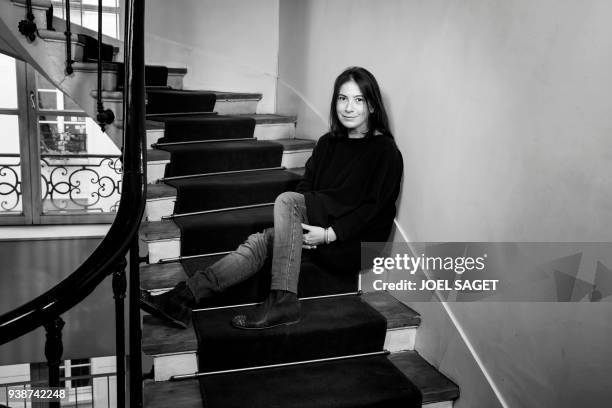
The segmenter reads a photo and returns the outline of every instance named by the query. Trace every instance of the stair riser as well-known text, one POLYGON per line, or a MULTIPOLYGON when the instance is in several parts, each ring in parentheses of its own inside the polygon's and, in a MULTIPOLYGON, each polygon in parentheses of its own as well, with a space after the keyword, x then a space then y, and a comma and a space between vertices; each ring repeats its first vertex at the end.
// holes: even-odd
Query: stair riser
POLYGON ((258 100, 217 100, 215 104, 214 111, 220 114, 226 115, 237 114, 252 114, 256 113, 258 102, 258 100))
POLYGON ((152 241, 147 243, 149 260, 149 263, 157 263, 161 259, 167 258, 176 257, 180 256, 180 239, 176 238, 177 239, 166 240, 152 241))
POLYGON ((184 74, 176 74, 169 72, 168 74, 167 85, 172 88, 175 89, 183 89, 183 82, 184 74))
MULTIPOLYGON (((254 137, 259 140, 269 140, 290 139, 294 139, 296 132, 294 123, 284 123, 280 124, 258 124, 255 126, 254 137)), ((147 131, 147 146, 150 146, 155 143, 161 138, 164 137, 164 129, 151 129, 147 131)))
MULTIPOLYGON (((75 69, 74 74, 74 80, 70 82, 74 84, 75 87, 78 86, 82 87, 83 83, 97 84, 97 71, 85 70, 79 70, 75 69)), ((102 80, 102 91, 113 91, 117 89, 117 71, 103 71, 102 80)))
POLYGON ((283 155, 281 166, 283 166, 288 169, 304 167, 307 161, 312 154, 312 149, 305 149, 303 150, 299 150, 285 151, 283 155))
POLYGON ((290 139, 294 139, 296 136, 296 128, 295 123, 284 123, 282 124, 260 124, 255 127, 254 137, 259 140, 269 140, 290 139))
POLYGON ((154 356, 154 374, 155 372, 154 381, 166 381, 175 375, 196 373, 198 371, 197 356, 195 352, 188 353, 184 353, 158 356, 154 356))
POLYGON ((151 200, 147 200, 145 213, 147 221, 159 221, 164 216, 173 214, 176 197, 169 197, 167 198, 151 200))
MULTIPOLYGON (((172 376, 176 375, 189 374, 197 372, 197 357, 196 352, 187 353, 173 354, 169 355, 153 356, 155 370, 155 381, 166 381, 172 376)), ((411 327, 407 328, 387 331, 384 347, 391 352, 397 352, 414 348, 414 340, 416 337, 416 328, 411 327), (389 340, 389 337, 393 337, 393 340, 389 340)))
MULTIPOLYGON (((61 55, 62 49, 65 54, 66 44, 65 40, 48 39, 44 39, 49 51, 48 50, 49 55, 61 55)), ((84 44, 82 43, 73 41, 71 44, 71 56, 73 61, 83 61, 84 53, 84 44)))
MULTIPOLYGON (((290 151, 285 151, 283 154, 281 165, 287 168, 297 168, 304 167, 306 162, 312 153, 312 149, 306 149, 308 150, 290 151)), ((169 160, 162 160, 160 161, 151 161, 147 163, 147 183, 156 183, 159 179, 164 177, 165 167, 169 160)))

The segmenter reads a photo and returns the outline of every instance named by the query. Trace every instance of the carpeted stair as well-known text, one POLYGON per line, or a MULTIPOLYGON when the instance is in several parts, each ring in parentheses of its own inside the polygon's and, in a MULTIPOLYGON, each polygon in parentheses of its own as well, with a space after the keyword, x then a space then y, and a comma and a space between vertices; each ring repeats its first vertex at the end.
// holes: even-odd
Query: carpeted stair
MULTIPOLYGON (((308 251, 304 251, 299 290, 302 306, 302 319, 298 324, 261 331, 242 331, 229 326, 232 316, 246 311, 267 295, 270 282, 270 262, 258 274, 225 292, 202 302, 194 312, 193 327, 183 330, 170 327, 150 316, 145 316, 143 326, 143 352, 153 356, 156 381, 145 386, 145 406, 206 407, 418 407, 425 403, 439 402, 435 393, 426 397, 422 388, 387 356, 384 349, 396 352, 413 348, 415 331, 420 321, 418 315, 386 293, 359 294, 358 271, 350 274, 320 268, 309 259, 308 251), (176 382, 164 382, 172 375, 196 373, 196 377, 176 382)), ((142 223, 141 238, 151 249, 155 243, 178 242, 181 257, 141 267, 142 287, 154 293, 169 287, 207 267, 241 243, 250 234, 272 226, 272 203, 279 193, 294 189, 300 178, 300 171, 280 167, 288 147, 300 143, 296 141, 267 141, 254 138, 256 127, 263 120, 252 115, 215 115, 217 100, 232 101, 228 94, 209 91, 177 91, 166 89, 149 89, 147 110, 150 128, 159 135, 148 157, 165 166, 163 185, 150 185, 151 201, 170 197, 174 202, 172 211, 164 220, 142 223)), ((443 380, 450 401, 458 396, 456 387, 429 365, 426 371, 443 380)), ((416 353, 410 352, 419 361, 423 361, 416 353)))

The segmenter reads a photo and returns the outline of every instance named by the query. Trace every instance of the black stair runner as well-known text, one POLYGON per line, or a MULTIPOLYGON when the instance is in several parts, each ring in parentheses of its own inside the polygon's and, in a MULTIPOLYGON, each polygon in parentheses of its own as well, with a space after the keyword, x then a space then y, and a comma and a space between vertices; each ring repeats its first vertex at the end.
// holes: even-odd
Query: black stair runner
POLYGON ((248 173, 229 174, 170 181, 168 183, 177 189, 177 199, 175 205, 175 213, 183 213, 227 207, 243 206, 252 204, 273 202, 280 193, 293 190, 302 177, 286 170, 278 170, 276 171, 259 171, 248 173))
POLYGON ((374 356, 285 367, 265 369, 257 371, 223 374, 200 378, 200 386, 205 407, 210 408, 355 408, 402 408, 421 407, 421 393, 385 356, 374 356))
MULTIPOLYGON (((421 392, 383 355, 368 355, 382 350, 386 333, 386 319, 355 294, 338 295, 356 291, 358 275, 324 270, 309 260, 308 251, 304 251, 298 294, 303 297, 335 294, 337 296, 302 300, 302 320, 297 324, 260 331, 237 330, 229 325, 231 317, 255 306, 236 306, 197 311, 193 317, 199 344, 199 368, 201 372, 249 368, 280 363, 290 364, 285 366, 227 373, 214 373, 199 378, 203 403, 205 408, 254 407, 352 407, 421 407, 421 392)), ((167 115, 149 117, 164 122, 165 136, 156 147, 170 152, 171 159, 166 168, 166 177, 176 177, 166 181, 177 189, 175 214, 182 214, 273 202, 278 193, 293 189, 299 180, 295 174, 282 170, 263 170, 212 175, 201 174, 280 167, 284 147, 280 143, 252 140, 227 140, 253 138, 255 122, 249 118, 206 114, 184 116, 171 113, 210 112, 214 109, 214 94, 209 92, 155 90, 148 92, 147 112, 167 115)), ((174 218, 181 231, 181 255, 190 256, 232 250, 250 235, 273 225, 273 206, 261 206, 187 215, 174 218)), ((237 286, 204 302, 201 306, 235 305, 258 301, 268 294, 270 282, 270 262, 258 274, 237 286)), ((218 257, 197 257, 181 262, 189 276, 217 261, 218 257)))
POLYGON ((203 311, 195 314, 194 321, 200 347, 199 360, 199 369, 203 372, 215 371, 326 358, 347 355, 377 352, 381 350, 384 344, 386 328, 386 319, 361 299, 360 295, 350 295, 328 298, 305 300, 301 301, 302 319, 299 324, 278 327, 267 330, 239 331, 227 324, 234 315, 248 312, 253 306, 203 311))
MULTIPOLYGON (((83 61, 88 62, 93 62, 98 60, 98 51, 99 43, 97 39, 88 35, 82 34, 77 34, 79 42, 84 43, 84 48, 83 61)), ((103 62, 109 62, 113 61, 114 51, 114 46, 108 44, 102 43, 101 56, 103 62)))
POLYGON ((220 172, 262 168, 278 167, 281 163, 283 151, 283 145, 274 142, 253 140, 249 141, 205 142, 166 146, 160 148, 171 153, 171 161, 166 167, 165 177, 171 177, 216 172, 220 172))
POLYGON ((173 90, 172 89, 160 89, 156 90, 147 90, 147 115, 156 114, 166 114, 188 112, 212 112, 216 101, 216 96, 213 92, 205 91, 173 90))

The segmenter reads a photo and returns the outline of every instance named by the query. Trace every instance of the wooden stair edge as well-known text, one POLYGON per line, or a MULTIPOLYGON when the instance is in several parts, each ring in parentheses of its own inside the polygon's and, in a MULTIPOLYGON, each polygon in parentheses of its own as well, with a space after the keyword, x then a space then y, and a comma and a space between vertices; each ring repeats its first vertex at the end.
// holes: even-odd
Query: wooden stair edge
MULTIPOLYGON (((439 402, 456 400, 459 396, 459 387, 427 362, 416 351, 406 351, 390 355, 389 360, 422 392, 424 405, 439 402)), ((143 391, 145 408, 159 408, 171 406, 177 408, 202 408, 202 402, 198 380, 197 379, 178 381, 147 381, 144 385, 143 391)))

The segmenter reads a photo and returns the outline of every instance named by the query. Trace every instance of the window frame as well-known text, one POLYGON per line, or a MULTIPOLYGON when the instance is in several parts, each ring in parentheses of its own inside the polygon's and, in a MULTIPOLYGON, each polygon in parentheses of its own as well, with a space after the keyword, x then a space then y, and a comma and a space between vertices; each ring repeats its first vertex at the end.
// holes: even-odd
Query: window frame
POLYGON ((17 116, 18 120, 20 164, 21 176, 21 188, 22 214, 0 214, 0 225, 50 225, 73 224, 111 224, 117 213, 67 213, 51 214, 43 212, 43 202, 42 198, 40 136, 39 125, 39 116, 62 116, 89 117, 85 112, 72 110, 61 110, 39 109, 36 75, 36 71, 32 66, 17 58, 10 56, 15 59, 16 69, 17 101, 17 108, 0 108, 0 114, 17 116))

